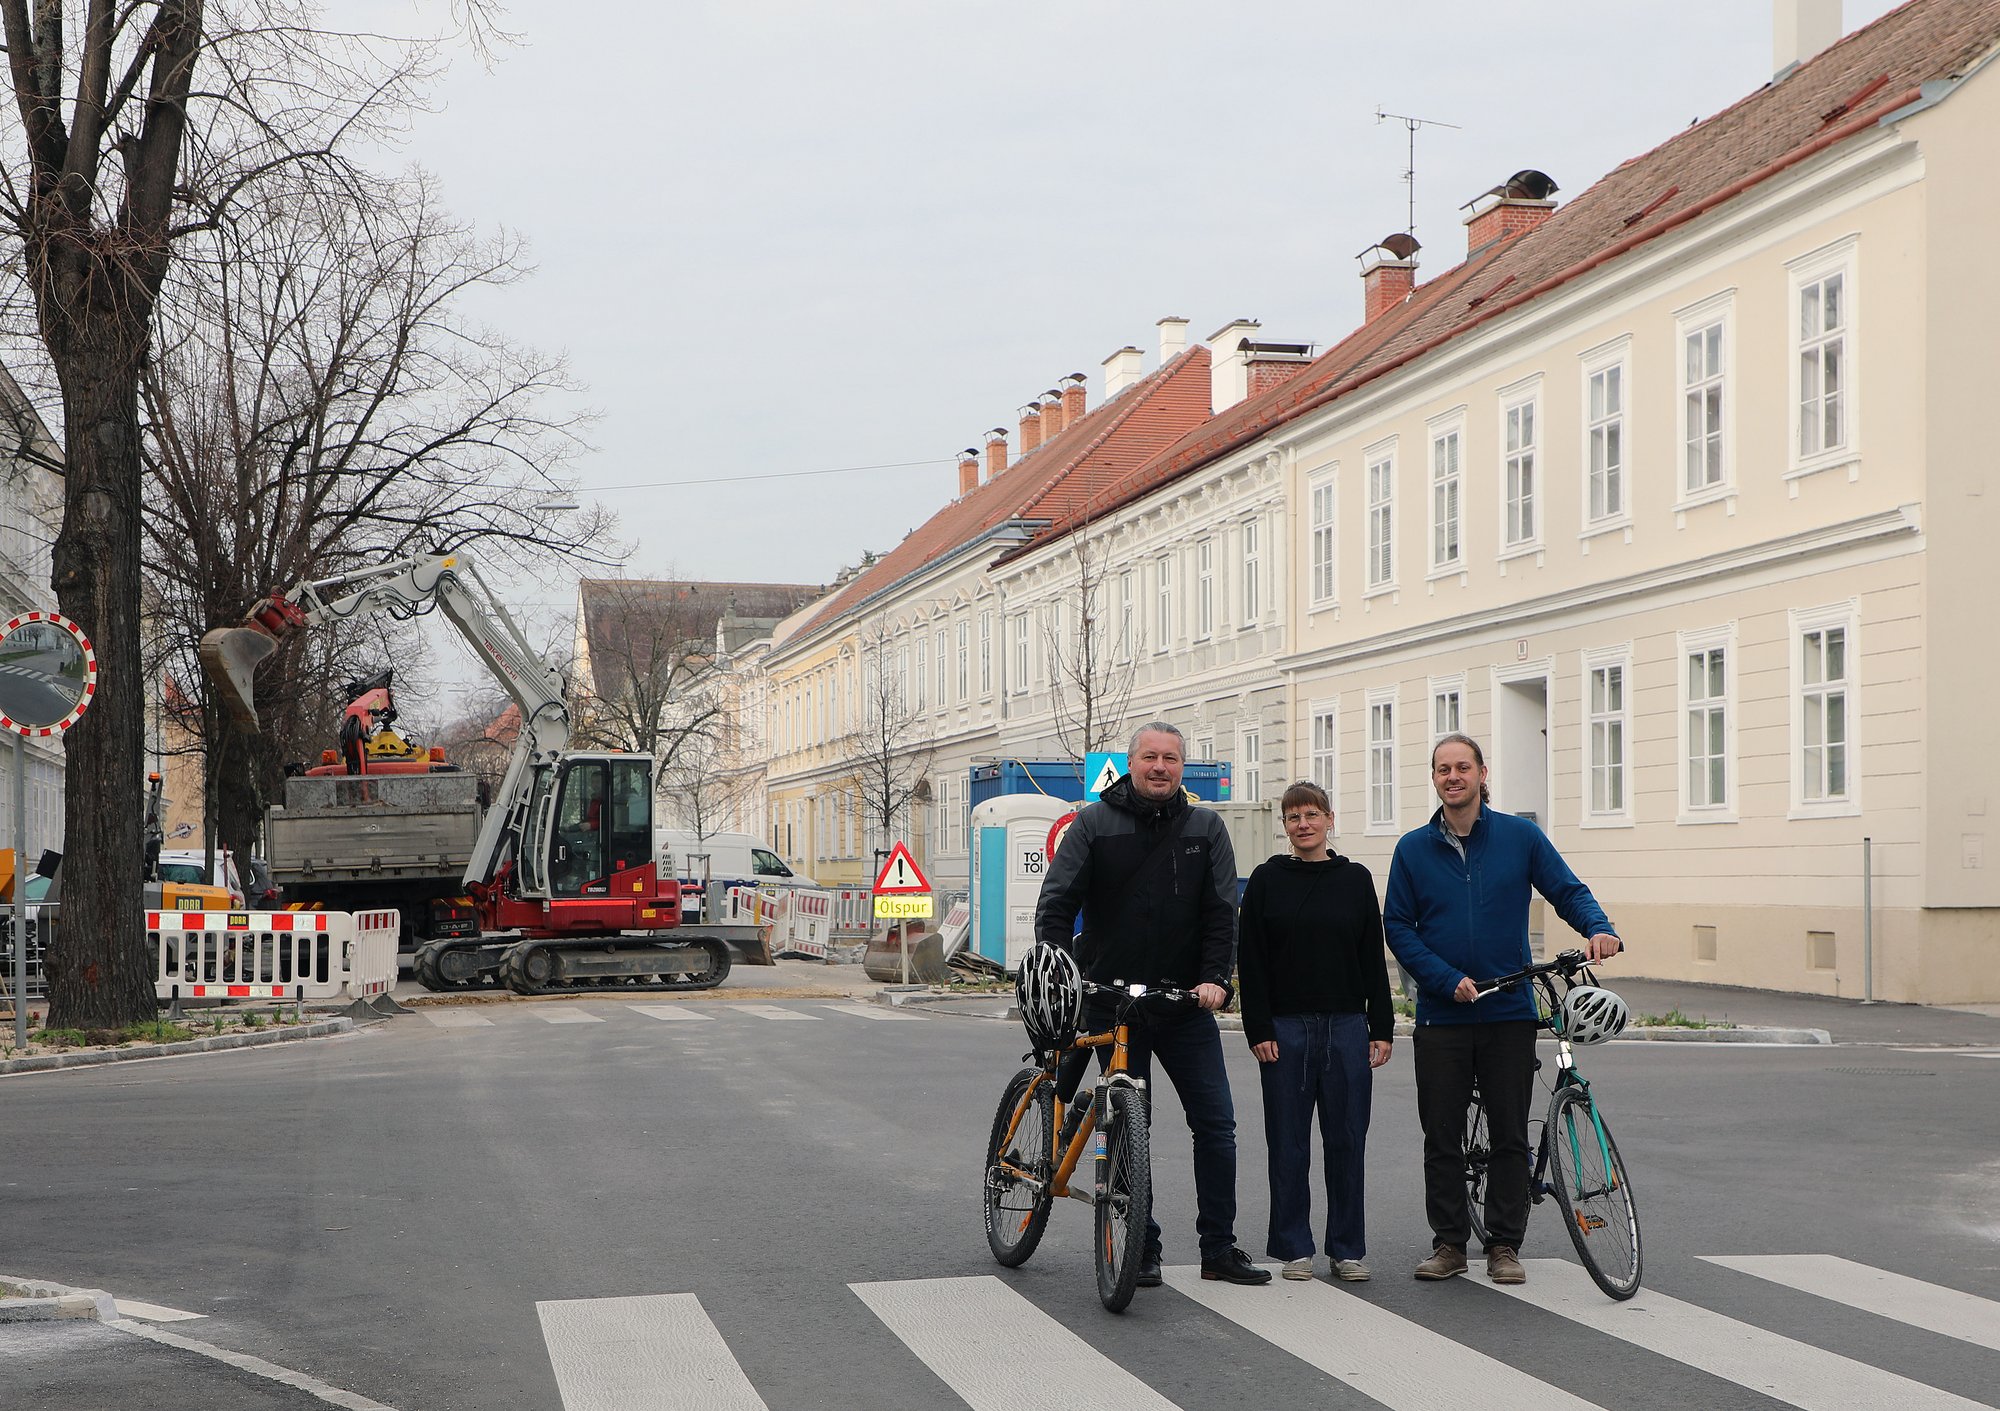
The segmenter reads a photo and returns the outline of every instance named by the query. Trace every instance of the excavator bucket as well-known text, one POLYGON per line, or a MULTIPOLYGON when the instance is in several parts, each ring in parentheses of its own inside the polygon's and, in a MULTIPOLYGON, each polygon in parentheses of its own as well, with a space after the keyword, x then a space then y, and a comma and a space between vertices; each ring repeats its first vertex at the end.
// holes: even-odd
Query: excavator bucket
POLYGON ((204 635, 199 646, 199 656, 222 705, 233 720, 252 729, 257 725, 253 680, 257 666, 278 648, 275 637, 257 627, 240 626, 212 630, 204 635))

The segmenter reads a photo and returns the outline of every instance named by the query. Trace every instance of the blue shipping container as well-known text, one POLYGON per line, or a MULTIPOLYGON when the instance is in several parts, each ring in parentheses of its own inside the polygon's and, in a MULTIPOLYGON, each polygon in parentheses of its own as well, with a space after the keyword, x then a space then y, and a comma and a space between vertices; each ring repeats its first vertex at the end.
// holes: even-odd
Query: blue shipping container
MULTIPOLYGON (((1008 759, 971 766, 968 799, 972 806, 1002 795, 1040 792, 1071 802, 1083 800, 1084 788, 1080 764, 1076 761, 1048 759, 1028 760, 1008 759)), ((1206 803, 1230 800, 1232 767, 1228 761, 1190 761, 1185 767, 1183 784, 1206 803)))

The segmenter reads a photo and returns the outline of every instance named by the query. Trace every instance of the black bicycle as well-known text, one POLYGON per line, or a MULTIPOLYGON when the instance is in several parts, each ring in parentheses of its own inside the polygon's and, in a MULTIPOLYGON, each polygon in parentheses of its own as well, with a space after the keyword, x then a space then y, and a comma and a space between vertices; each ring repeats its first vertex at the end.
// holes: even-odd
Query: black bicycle
MULTIPOLYGON (((1629 1299, 1640 1288, 1642 1267, 1639 1218, 1625 1166, 1594 1099, 1588 1080, 1580 1073, 1564 1022, 1563 993, 1580 984, 1594 984, 1584 952, 1570 949, 1550 960, 1477 985, 1482 995, 1530 983, 1536 993, 1539 1025, 1555 1034, 1557 1067, 1553 1081, 1543 1080, 1550 1094, 1545 1116, 1531 1127, 1531 1144, 1536 1149, 1529 1190, 1534 1205, 1553 1193, 1563 1210, 1569 1235, 1586 1270, 1600 1289, 1613 1299, 1629 1299)), ((1486 1108, 1476 1085, 1466 1124, 1464 1149, 1465 1177, 1473 1231, 1482 1243, 1487 1239, 1484 1205, 1491 1154, 1486 1108)), ((1544 1071, 1539 1057, 1534 1069, 1544 1071)))

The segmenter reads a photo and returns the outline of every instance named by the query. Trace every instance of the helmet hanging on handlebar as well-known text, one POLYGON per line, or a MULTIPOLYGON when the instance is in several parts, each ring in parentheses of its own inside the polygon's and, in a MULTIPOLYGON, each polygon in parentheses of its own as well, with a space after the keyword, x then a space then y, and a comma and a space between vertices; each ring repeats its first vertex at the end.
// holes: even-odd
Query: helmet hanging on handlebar
POLYGON ((1073 957, 1058 947, 1039 943, 1031 947, 1017 971, 1016 992, 1019 1011, 1030 1040, 1039 1052, 1067 1047, 1075 1038, 1081 1017, 1083 997, 1082 976, 1073 957))
POLYGON ((1595 1044, 1617 1036, 1626 1026, 1629 1016, 1628 1008, 1620 996, 1604 988, 1593 986, 1578 986, 1567 993, 1562 1002, 1563 1034, 1571 1043, 1583 1045, 1595 1044))

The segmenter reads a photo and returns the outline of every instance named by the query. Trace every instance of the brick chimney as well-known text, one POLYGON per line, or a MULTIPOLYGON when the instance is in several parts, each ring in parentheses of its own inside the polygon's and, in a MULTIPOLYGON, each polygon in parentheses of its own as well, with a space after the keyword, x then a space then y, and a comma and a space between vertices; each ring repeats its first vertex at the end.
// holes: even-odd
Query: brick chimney
POLYGON ((1411 234, 1396 232, 1360 255, 1364 288, 1364 325, 1404 303, 1415 288, 1419 243, 1411 234))
POLYGON ((1037 449, 1042 442, 1042 426, 1039 402, 1027 404, 1021 408, 1019 423, 1021 437, 1019 455, 1025 457, 1037 449))
POLYGON ((1143 375, 1143 356, 1138 348, 1128 345, 1108 356, 1103 362, 1105 373, 1105 387, 1104 398, 1108 401, 1130 386, 1140 381, 1143 375))
POLYGON ((1187 342, 1187 332, 1190 320, 1175 316, 1169 316, 1156 321, 1159 332, 1159 357, 1162 365, 1184 352, 1187 342))
POLYGON ((1041 395, 1041 413, 1044 441, 1051 441, 1061 434, 1068 424, 1061 391, 1050 388, 1041 395))
POLYGON ((1311 364, 1313 344, 1263 343, 1246 344, 1246 397, 1253 397, 1294 377, 1311 364))
POLYGON ((1211 411, 1217 414, 1245 399, 1248 390, 1245 348, 1261 325, 1257 320, 1238 319, 1220 328, 1206 340, 1211 353, 1211 411))
POLYGON ((971 447, 959 452, 958 465, 958 493, 961 498, 970 493, 979 484, 979 452, 971 447))
POLYGON ((1555 208, 1554 196, 1559 188, 1546 174, 1532 169, 1524 169, 1463 207, 1470 213, 1463 219, 1468 231, 1467 254, 1477 252, 1494 242, 1535 228, 1544 223, 1555 208))
POLYGON ((1843 0, 1775 0, 1773 19, 1773 69, 1775 77, 1782 79, 1794 69, 1840 39, 1844 33, 1843 0))
POLYGON ((1086 415, 1086 394, 1087 378, 1084 373, 1076 372, 1063 379, 1061 386, 1064 405, 1065 426, 1073 426, 1086 415))
POLYGON ((1006 470, 1008 465, 1007 430, 998 426, 987 433, 985 447, 985 477, 989 482, 1006 470))

